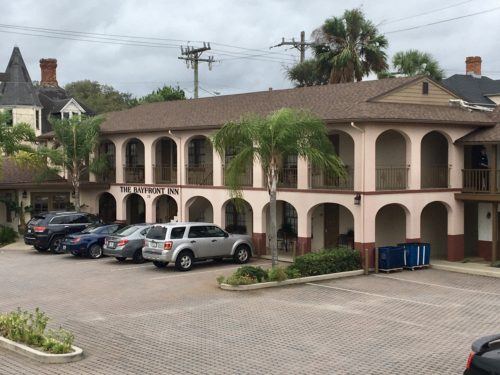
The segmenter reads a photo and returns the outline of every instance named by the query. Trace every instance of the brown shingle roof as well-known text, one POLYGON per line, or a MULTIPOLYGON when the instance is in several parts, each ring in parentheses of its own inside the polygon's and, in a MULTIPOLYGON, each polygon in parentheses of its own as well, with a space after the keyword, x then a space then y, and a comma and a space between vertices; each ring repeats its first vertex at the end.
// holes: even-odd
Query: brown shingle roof
POLYGON ((492 127, 476 129, 467 135, 457 140, 458 143, 478 144, 485 143, 500 143, 500 106, 497 106, 494 111, 489 116, 496 125, 492 127))
MULTIPOLYGON (((0 160, 2 164, 0 175, 0 185, 5 184, 33 183, 37 182, 37 171, 33 168, 26 167, 19 165, 12 160, 13 159, 6 159, 0 160)), ((56 174, 51 177, 44 180, 46 181, 56 182, 65 181, 63 178, 56 174)))
POLYGON ((492 125, 491 121, 487 114, 479 112, 467 112, 459 108, 443 106, 370 102, 369 99, 417 80, 422 77, 403 77, 360 82, 269 91, 224 96, 147 104, 123 111, 108 113, 101 129, 103 133, 112 133, 146 131, 160 131, 170 129, 205 128, 218 127, 231 120, 238 120, 243 114, 252 113, 264 115, 283 107, 292 107, 310 110, 325 121, 342 122, 354 120, 361 121, 445 122, 484 125, 492 125))

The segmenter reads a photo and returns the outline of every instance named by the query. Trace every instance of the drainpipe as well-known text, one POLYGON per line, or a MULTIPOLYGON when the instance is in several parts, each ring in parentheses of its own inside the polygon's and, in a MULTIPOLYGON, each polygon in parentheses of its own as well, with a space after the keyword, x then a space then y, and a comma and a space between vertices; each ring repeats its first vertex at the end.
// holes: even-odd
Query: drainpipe
MULTIPOLYGON (((179 182, 180 180, 179 189, 179 204, 180 202, 178 209, 178 221, 184 221, 183 210, 183 205, 184 205, 182 197, 182 185, 183 177, 182 179, 183 169, 183 165, 181 162, 181 160, 177 160, 178 166, 180 166, 179 173, 179 182)), ((181 138, 174 135, 172 131, 168 129, 168 134, 172 137, 178 140, 178 148, 182 147, 181 146, 181 138)), ((183 150, 179 150, 182 152, 178 153, 182 156, 183 154, 183 150)))

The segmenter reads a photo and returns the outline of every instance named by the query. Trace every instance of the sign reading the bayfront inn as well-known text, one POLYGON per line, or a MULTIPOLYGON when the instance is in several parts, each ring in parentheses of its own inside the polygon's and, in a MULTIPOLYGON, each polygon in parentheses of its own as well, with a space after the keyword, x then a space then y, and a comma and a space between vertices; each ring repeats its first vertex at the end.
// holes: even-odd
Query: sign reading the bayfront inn
POLYGON ((123 193, 149 194, 150 195, 179 195, 179 188, 161 187, 154 187, 134 186, 120 186, 120 192, 123 193))

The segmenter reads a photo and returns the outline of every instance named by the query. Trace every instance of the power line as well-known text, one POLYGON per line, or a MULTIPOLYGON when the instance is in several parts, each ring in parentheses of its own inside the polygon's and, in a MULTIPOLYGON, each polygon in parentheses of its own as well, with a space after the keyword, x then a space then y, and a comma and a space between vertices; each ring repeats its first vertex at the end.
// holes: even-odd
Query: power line
POLYGON ((284 46, 291 46, 294 48, 298 49, 300 53, 300 63, 304 62, 305 58, 305 51, 307 47, 312 45, 312 43, 306 42, 305 39, 305 32, 301 30, 300 37, 300 42, 296 41, 293 37, 291 41, 285 41, 284 37, 282 38, 282 42, 274 46, 271 46, 270 49, 273 48, 284 46))
POLYGON ((478 15, 483 14, 489 13, 497 10, 500 9, 500 5, 499 7, 497 7, 482 11, 469 14, 446 19, 438 21, 420 25, 415 26, 406 28, 389 31, 384 33, 385 34, 389 34, 407 31, 418 29, 425 27, 453 21, 456 20, 470 17, 478 15))
POLYGON ((212 55, 207 59, 200 58, 204 51, 212 50, 211 49, 210 43, 203 42, 203 47, 195 48, 188 45, 185 50, 181 45, 181 56, 177 58, 180 59, 185 60, 188 68, 191 67, 194 71, 194 99, 198 98, 198 91, 199 85, 198 72, 199 62, 207 62, 208 64, 209 70, 211 70, 214 59, 212 55))

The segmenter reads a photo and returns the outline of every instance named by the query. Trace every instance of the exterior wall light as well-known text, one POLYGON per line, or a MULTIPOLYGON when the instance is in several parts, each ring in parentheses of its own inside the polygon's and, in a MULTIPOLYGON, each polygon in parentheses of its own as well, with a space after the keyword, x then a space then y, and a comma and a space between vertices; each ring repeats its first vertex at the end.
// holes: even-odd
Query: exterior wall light
POLYGON ((354 198, 354 204, 356 205, 360 205, 361 201, 361 195, 360 193, 356 193, 355 197, 354 198))
POLYGON ((22 198, 25 199, 27 198, 27 193, 25 189, 22 193, 22 198))

